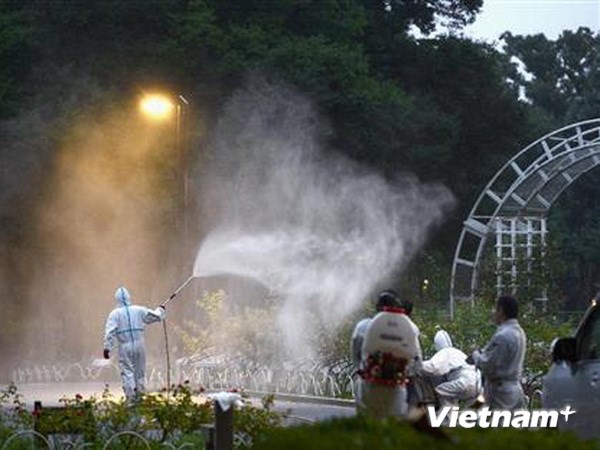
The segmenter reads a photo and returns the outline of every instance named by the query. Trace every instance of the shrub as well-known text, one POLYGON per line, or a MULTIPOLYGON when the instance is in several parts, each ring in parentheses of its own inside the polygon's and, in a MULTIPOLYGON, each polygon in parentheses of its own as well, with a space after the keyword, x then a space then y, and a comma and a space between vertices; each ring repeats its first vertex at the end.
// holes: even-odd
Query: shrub
POLYGON ((333 450, 342 449, 346 450, 375 449, 380 450, 405 448, 426 449, 497 450, 508 448, 512 450, 523 450, 542 447, 546 450, 581 450, 597 448, 597 443, 579 440, 572 434, 549 429, 537 431, 510 429, 445 429, 446 440, 435 439, 431 434, 418 430, 407 423, 394 420, 378 421, 360 417, 340 419, 308 426, 275 429, 258 438, 252 448, 263 450, 285 449, 290 450, 333 450))
MULTIPOLYGON (((15 385, 11 385, 0 393, 1 406, 0 415, 0 446, 16 432, 34 429, 44 435, 67 436, 71 441, 74 436, 79 446, 101 448, 114 436, 113 445, 120 446, 141 444, 140 437, 146 440, 152 447, 179 446, 188 443, 195 448, 202 447, 202 437, 198 432, 203 424, 210 424, 214 422, 214 411, 211 403, 191 390, 188 383, 173 387, 171 393, 145 394, 135 407, 128 407, 124 399, 115 400, 106 389, 100 398, 93 397, 86 399, 79 395, 72 398, 64 398, 60 400, 62 408, 47 408, 30 413, 22 402, 15 385), (120 433, 126 433, 120 437, 114 437, 120 433)), ((253 440, 267 429, 279 426, 281 422, 280 416, 270 410, 272 399, 265 399, 262 409, 249 404, 234 413, 234 431, 240 438, 236 440, 238 446, 250 444, 253 440)), ((30 435, 19 440, 11 441, 15 446, 24 445, 31 440, 30 435)))

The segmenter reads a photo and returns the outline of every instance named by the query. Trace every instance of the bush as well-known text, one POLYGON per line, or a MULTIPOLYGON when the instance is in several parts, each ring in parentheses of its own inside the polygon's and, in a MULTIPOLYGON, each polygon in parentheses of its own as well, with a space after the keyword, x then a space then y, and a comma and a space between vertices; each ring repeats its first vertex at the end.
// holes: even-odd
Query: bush
MULTIPOLYGON (((15 385, 11 385, 0 393, 0 446, 17 432, 35 429, 45 436, 51 435, 76 441, 79 446, 102 448, 110 439, 117 446, 142 444, 144 438, 152 447, 179 446, 189 442, 195 448, 202 447, 203 438, 199 434, 202 425, 214 423, 214 410, 211 402, 205 400, 190 389, 188 383, 173 387, 171 393, 145 394, 135 407, 128 407, 124 399, 114 400, 106 389, 100 398, 93 397, 86 399, 79 395, 61 399, 62 408, 46 408, 30 413, 22 402, 15 385)), ((250 445, 253 440, 267 429, 279 426, 281 422, 280 416, 270 410, 272 399, 266 399, 261 409, 248 404, 234 413, 234 431, 238 437, 237 442, 238 446, 250 445)), ((31 434, 24 438, 11 441, 11 449, 31 442, 31 434)))
POLYGON ((513 450, 528 450, 534 448, 543 448, 547 450, 564 450, 573 449, 581 450, 597 448, 597 443, 580 440, 570 433, 565 433, 550 429, 537 431, 510 429, 444 429, 448 440, 440 440, 425 432, 419 431, 407 423, 394 420, 380 421, 359 417, 335 420, 309 426, 275 429, 258 438, 252 448, 263 450, 285 449, 290 450, 333 450, 342 449, 346 450, 373 449, 381 450, 406 448, 417 449, 430 449, 492 450, 509 448, 513 450))

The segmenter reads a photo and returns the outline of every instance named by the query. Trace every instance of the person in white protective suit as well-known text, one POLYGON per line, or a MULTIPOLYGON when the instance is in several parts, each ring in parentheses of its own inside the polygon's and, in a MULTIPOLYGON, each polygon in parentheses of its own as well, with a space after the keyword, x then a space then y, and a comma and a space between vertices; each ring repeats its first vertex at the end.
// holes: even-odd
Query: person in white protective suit
POLYGON ((126 287, 119 287, 114 294, 118 307, 111 311, 106 321, 103 346, 104 350, 104 358, 109 359, 111 350, 116 339, 118 346, 118 361, 120 369, 124 393, 129 403, 134 402, 139 395, 145 391, 145 371, 146 361, 144 337, 145 325, 163 320, 165 316, 165 307, 162 305, 155 309, 150 309, 143 306, 133 305, 131 297, 126 287))
POLYGON ((379 294, 376 306, 378 313, 374 317, 361 320, 355 327, 351 341, 351 352, 353 361, 357 370, 353 378, 353 386, 357 413, 379 418, 394 416, 406 416, 408 411, 406 382, 408 378, 418 371, 421 361, 421 351, 418 339, 418 328, 411 320, 395 292, 388 290, 379 294))
POLYGON ((518 304, 516 298, 509 296, 500 296, 497 301, 493 319, 498 329, 483 349, 474 351, 471 358, 475 365, 481 370, 484 380, 484 397, 491 410, 514 410, 525 407, 525 396, 520 382, 522 374, 526 348, 526 336, 517 319, 518 315, 518 304))
POLYGON ((469 404, 473 403, 479 394, 479 376, 476 369, 473 365, 466 363, 467 355, 457 348, 453 347, 451 339, 448 333, 444 330, 439 330, 434 337, 434 345, 436 349, 435 355, 422 363, 422 374, 438 381, 435 387, 435 391, 439 399, 440 407, 449 406, 458 406, 459 400, 464 400, 469 404))

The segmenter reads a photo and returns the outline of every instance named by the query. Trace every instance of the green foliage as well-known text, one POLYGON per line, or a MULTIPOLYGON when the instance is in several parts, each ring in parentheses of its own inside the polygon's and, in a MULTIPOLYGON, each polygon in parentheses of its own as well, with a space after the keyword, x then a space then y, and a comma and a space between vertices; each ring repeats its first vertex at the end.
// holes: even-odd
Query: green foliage
POLYGON ((185 434, 194 432, 199 429, 202 424, 210 423, 214 418, 212 406, 209 402, 199 403, 192 398, 193 393, 186 382, 185 384, 177 386, 169 394, 154 395, 150 394, 144 396, 137 407, 138 413, 145 417, 152 417, 152 427, 158 426, 162 433, 161 441, 165 441, 169 437, 173 435, 177 432, 181 432, 185 434))
MULTIPOLYGON (((82 437, 86 447, 101 448, 113 436, 121 432, 134 432, 146 438, 154 449, 166 445, 182 445, 187 442, 199 446, 203 446, 203 439, 198 433, 202 424, 210 424, 214 422, 214 409, 212 403, 205 398, 192 391, 188 383, 173 387, 170 393, 144 394, 134 406, 128 406, 124 399, 114 399, 106 389, 99 399, 95 396, 85 399, 78 394, 72 398, 61 398, 61 408, 43 408, 32 415, 23 403, 15 385, 10 385, 0 393, 0 405, 4 408, 0 415, 0 444, 16 432, 34 428, 43 435, 78 435, 82 437), (8 404, 12 405, 10 411, 6 410, 8 404)), ((234 412, 234 432, 244 437, 243 442, 250 442, 266 431, 281 425, 281 417, 272 411, 273 398, 264 398, 262 409, 248 404, 234 412)), ((123 436, 118 445, 133 445, 136 439, 129 436, 123 436)))
MULTIPOLYGON (((491 242, 487 246, 482 259, 479 271, 480 283, 477 296, 484 298, 495 298, 498 293, 498 281, 497 276, 501 274, 503 285, 502 292, 509 293, 522 301, 531 310, 537 310, 544 313, 553 313, 564 307, 564 299, 558 282, 564 277, 566 271, 560 253, 561 244, 554 237, 554 231, 542 244, 540 235, 529 236, 522 234, 515 236, 515 256, 514 260, 499 259, 491 242), (513 277, 513 268, 516 274, 513 277)), ((502 237, 506 245, 510 244, 512 237, 508 235, 502 237)), ((487 238, 491 241, 496 237, 491 235, 487 238)))
POLYGON ((185 10, 174 11, 168 15, 168 29, 167 36, 160 48, 162 56, 172 64, 183 68, 183 72, 196 73, 202 66, 216 56, 212 53, 211 42, 220 43, 224 37, 221 31, 215 22, 216 18, 213 10, 204 0, 186 2, 185 10), (191 59, 189 55, 195 55, 191 59))
POLYGON ((322 324, 318 328, 314 336, 315 346, 318 350, 322 362, 326 365, 330 366, 335 364, 347 356, 350 346, 350 340, 355 324, 362 318, 371 314, 371 311, 356 313, 342 323, 342 325, 336 329, 332 329, 322 324))
MULTIPOLYGON (((527 122, 524 109, 506 83, 502 68, 504 58, 493 48, 454 38, 439 38, 416 43, 401 41, 391 51, 398 54, 396 62, 388 64, 387 69, 398 77, 411 95, 428 98, 435 108, 430 110, 427 122, 421 125, 420 130, 436 129, 440 134, 437 143, 440 148, 436 154, 419 154, 424 160, 418 167, 424 167, 429 164, 427 177, 438 180, 443 179, 463 203, 461 207, 461 215, 465 215, 476 195, 500 166, 519 148, 522 141, 527 138, 527 122)), ((423 142, 418 133, 409 143, 420 149, 423 142)))
POLYGON ((231 25, 223 35, 222 40, 217 43, 217 49, 221 56, 216 67, 221 76, 234 75, 243 73, 247 70, 255 69, 263 66, 266 57, 280 36, 274 35, 261 27, 256 25, 238 26, 240 25, 231 25))
POLYGON ((226 293, 222 290, 211 292, 205 292, 201 299, 195 301, 195 306, 201 313, 203 323, 198 323, 196 320, 184 319, 182 323, 173 325, 174 330, 181 340, 184 351, 188 353, 201 353, 209 349, 213 344, 213 333, 218 326, 218 322, 222 316, 223 303, 226 298, 226 293))
POLYGON ((83 434, 85 441, 94 441, 97 430, 97 426, 94 415, 94 411, 95 399, 84 400, 80 395, 76 395, 75 398, 63 398, 59 400, 63 407, 55 408, 45 408, 40 411, 34 411, 33 413, 36 418, 35 423, 35 430, 44 435, 56 433, 65 434, 83 434))
POLYGON ((0 391, 0 406, 5 407, 4 411, 0 415, 0 428, 10 428, 16 424, 25 427, 31 427, 33 423, 33 418, 27 410, 26 405, 23 401, 22 395, 18 391, 17 387, 14 383, 10 383, 6 388, 0 391))
MULTIPOLYGON (((400 171, 413 171, 423 178, 447 181, 460 196, 477 188, 474 180, 458 179, 469 176, 481 181, 491 175, 495 162, 514 149, 514 141, 522 134, 518 104, 502 92, 505 80, 496 70, 496 56, 478 44, 454 39, 443 39, 417 42, 407 31, 413 23, 425 31, 433 31, 439 19, 452 22, 458 27, 471 22, 481 5, 481 0, 421 0, 410 2, 378 2, 355 0, 311 2, 300 0, 269 1, 255 0, 245 2, 216 0, 127 2, 108 1, 88 5, 46 1, 36 2, 36 9, 14 4, 7 8, 7 22, 18 24, 12 17, 22 15, 30 25, 33 49, 41 55, 37 64, 44 69, 53 64, 69 66, 121 91, 134 86, 167 86, 181 92, 191 92, 195 107, 206 110, 207 118, 217 114, 219 106, 248 70, 258 69, 293 83, 317 103, 318 108, 334 127, 330 142, 352 157, 367 163, 392 177, 400 171), (490 158, 490 144, 498 157, 490 158), (452 167, 460 168, 451 178, 452 167)), ((10 67, 23 67, 16 58, 10 57, 10 67)))
POLYGON ((452 29, 458 29, 473 21, 483 2, 482 0, 414 0, 409 4, 396 0, 385 2, 362 0, 361 2, 368 13, 371 30, 373 34, 379 33, 387 36, 406 33, 411 25, 415 25, 423 33, 429 33, 435 30, 440 25, 444 25, 452 29))
POLYGON ((9 6, 10 2, 2 0, 0 4, 0 117, 9 115, 16 108, 16 104, 22 94, 22 79, 28 75, 32 65, 32 50, 31 25, 23 12, 14 10, 9 6))
POLYGON ((402 296, 411 299, 414 303, 418 305, 418 309, 427 309, 439 304, 447 301, 449 292, 451 269, 451 261, 448 256, 438 249, 433 249, 429 251, 423 252, 415 256, 408 267, 403 271, 403 275, 398 289, 402 296))
POLYGON ((248 306, 231 311, 231 306, 227 301, 227 295, 223 289, 211 292, 204 292, 202 298, 195 302, 195 310, 190 317, 179 323, 174 324, 174 329, 181 342, 182 351, 186 355, 194 355, 209 354, 215 347, 220 352, 233 356, 242 355, 258 364, 267 364, 276 363, 279 356, 277 351, 280 347, 278 330, 275 324, 276 309, 270 298, 265 300, 264 305, 252 307, 248 306), (226 322, 227 326, 222 325, 226 322))
POLYGON ((285 39, 272 53, 271 60, 273 65, 281 70, 286 74, 287 78, 315 97, 319 103, 329 108, 345 103, 357 106, 363 106, 401 101, 403 97, 400 91, 391 84, 381 83, 369 76, 369 70, 367 61, 361 48, 351 44, 332 42, 321 36, 285 39))
MULTIPOLYGON (((530 123, 543 127, 545 131, 576 121, 598 117, 600 113, 600 54, 598 50, 600 43, 600 33, 581 27, 575 32, 565 30, 556 40, 550 40, 542 34, 527 36, 515 36, 506 32, 502 37, 505 43, 504 50, 514 66, 518 60, 525 70, 515 71, 510 76, 514 85, 524 93, 531 105, 529 116, 530 123)), ((584 176, 565 192, 553 206, 549 216, 549 228, 556 247, 556 254, 563 268, 562 273, 554 277, 568 308, 580 308, 597 290, 596 284, 600 275, 600 262, 596 236, 598 227, 593 219, 598 216, 599 206, 596 201, 600 192, 599 186, 593 176, 584 176)))
POLYGON ((243 437, 245 442, 252 442, 267 431, 281 426, 281 417, 271 411, 274 400, 274 396, 266 396, 262 401, 263 409, 257 408, 247 407, 237 410, 234 415, 234 428, 239 435, 243 437))
POLYGON ((598 283, 600 279, 600 257, 599 230, 597 218, 600 213, 600 186, 597 182, 595 172, 584 175, 568 190, 563 194, 549 214, 548 226, 550 230, 550 235, 555 245, 557 257, 563 269, 559 279, 562 292, 568 309, 581 309, 587 307, 589 299, 597 293, 599 289, 598 283))
POLYGON ((445 431, 448 438, 443 440, 434 439, 431 434, 419 431, 406 422, 400 423, 395 420, 377 421, 358 417, 349 419, 340 419, 308 426, 293 427, 274 430, 256 441, 253 448, 264 450, 285 449, 293 450, 298 449, 332 450, 337 449, 375 449, 379 450, 405 448, 424 449, 429 448, 442 449, 454 449, 458 447, 464 450, 503 449, 520 449, 543 448, 548 450, 557 449, 594 449, 598 445, 594 442, 580 440, 570 433, 565 433, 552 430, 533 431, 512 429, 450 429, 445 431))
MULTIPOLYGON (((265 1, 236 2, 199 0, 181 3, 154 0, 143 5, 105 2, 87 8, 77 4, 62 5, 47 1, 40 2, 36 11, 12 6, 10 14, 24 14, 33 25, 34 40, 42 55, 53 61, 84 67, 93 76, 100 75, 118 85, 128 78, 139 80, 146 84, 201 83, 200 96, 206 98, 209 91, 220 92, 220 86, 232 86, 247 70, 256 68, 281 76, 299 87, 317 102, 321 110, 332 119, 335 127, 334 143, 354 157, 388 172, 411 169, 428 178, 433 178, 429 172, 431 162, 441 167, 447 162, 449 145, 457 137, 454 117, 447 116, 439 107, 441 96, 431 96, 432 87, 444 84, 448 77, 443 73, 430 78, 431 68, 426 61, 410 60, 414 54, 409 52, 407 61, 405 47, 395 45, 396 37, 406 42, 415 42, 405 33, 412 22, 424 30, 433 30, 435 17, 447 19, 461 26, 471 21, 481 5, 481 0, 416 1, 409 7, 397 2, 388 5, 352 0, 343 2, 265 1), (391 46, 384 52, 398 70, 388 71, 379 56, 382 52, 371 47, 373 35, 385 36, 393 32, 394 39, 383 39, 391 46), (411 99, 403 91, 408 71, 432 81, 411 99), (65 37, 80 34, 82 39, 72 41, 65 37)), ((472 79, 459 78, 460 85, 475 86, 474 80, 490 79, 484 66, 471 68, 472 79)), ((452 60, 438 55, 450 52, 443 49, 428 62, 452 60)), ((468 67, 471 61, 461 56, 461 67, 468 67)), ((426 54, 426 44, 417 53, 426 54)), ((467 47, 478 48, 475 44, 464 43, 467 47)), ((503 110, 504 118, 510 108, 503 110)))
POLYGON ((527 349, 525 363, 525 375, 529 377, 540 374, 545 374, 551 365, 551 343, 558 337, 565 337, 573 335, 576 326, 580 318, 580 314, 569 315, 560 313, 550 314, 540 314, 533 312, 526 312, 521 315, 520 322, 526 333, 527 337, 527 349))
POLYGON ((523 63, 526 69, 533 77, 526 78, 522 75, 517 77, 517 83, 525 88, 525 93, 534 105, 556 118, 570 121, 595 117, 600 111, 596 103, 595 111, 587 111, 583 114, 578 113, 578 105, 584 105, 583 99, 590 96, 598 98, 598 74, 600 67, 600 54, 598 50, 600 43, 600 34, 594 34, 589 28, 581 27, 575 32, 566 30, 554 41, 548 39, 542 34, 527 36, 514 36, 510 33, 505 33, 502 37, 505 42, 505 50, 507 55, 515 57, 523 63))
POLYGON ((450 320, 445 312, 440 313, 439 309, 420 309, 417 304, 413 313, 413 319, 419 328, 421 345, 424 355, 431 356, 435 353, 433 339, 437 331, 444 329, 449 333, 455 346, 468 354, 473 349, 482 347, 492 335, 495 329, 491 321, 491 314, 494 303, 485 299, 478 299, 473 306, 469 303, 462 302, 455 305, 454 320, 450 320))

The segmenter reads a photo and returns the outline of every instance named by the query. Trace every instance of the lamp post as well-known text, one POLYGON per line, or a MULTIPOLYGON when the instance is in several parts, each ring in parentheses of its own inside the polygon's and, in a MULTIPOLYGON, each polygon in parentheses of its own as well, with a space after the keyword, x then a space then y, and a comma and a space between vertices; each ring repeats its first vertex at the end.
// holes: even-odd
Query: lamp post
POLYGON ((190 128, 189 101, 182 95, 174 96, 162 94, 148 94, 141 99, 139 105, 141 112, 147 117, 154 121, 163 122, 168 120, 175 116, 175 128, 176 152, 183 181, 181 188, 181 194, 183 210, 183 232, 185 237, 187 237, 188 224, 187 223, 187 209, 189 205, 189 178, 188 157, 190 142, 189 132, 190 128))
MULTIPOLYGON (((191 141, 190 136, 190 125, 189 102, 183 95, 174 96, 162 94, 148 94, 141 99, 139 105, 141 112, 152 121, 163 122, 170 120, 174 117, 175 121, 175 139, 177 166, 183 182, 179 186, 182 204, 181 219, 176 222, 180 229, 183 238, 179 241, 184 246, 189 236, 188 210, 189 202, 189 177, 188 160, 191 141)), ((163 321, 167 362, 167 395, 169 395, 171 380, 171 371, 166 322, 163 321)))
POLYGON ((176 135, 177 149, 183 173, 183 197, 184 219, 184 229, 187 237, 187 232, 188 228, 187 223, 187 214, 189 194, 189 166, 188 162, 190 142, 189 129, 190 131, 189 102, 183 95, 178 95, 176 109, 176 135))

